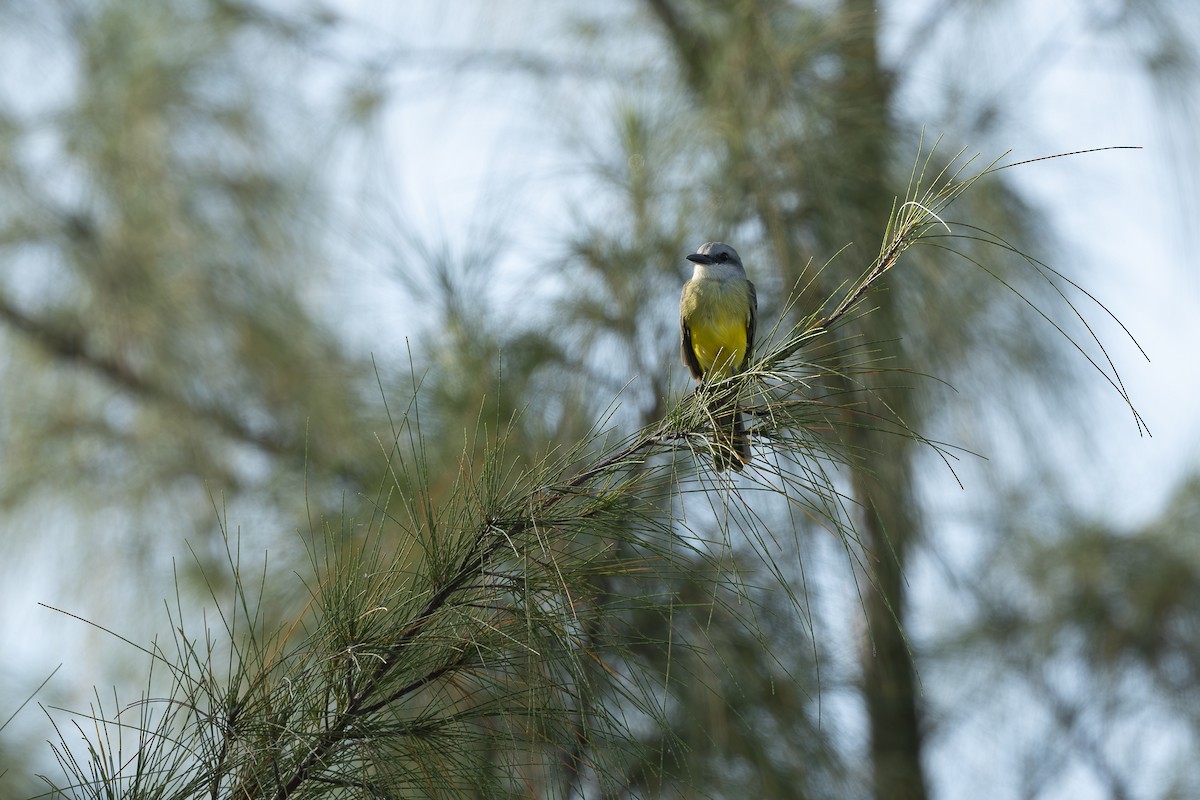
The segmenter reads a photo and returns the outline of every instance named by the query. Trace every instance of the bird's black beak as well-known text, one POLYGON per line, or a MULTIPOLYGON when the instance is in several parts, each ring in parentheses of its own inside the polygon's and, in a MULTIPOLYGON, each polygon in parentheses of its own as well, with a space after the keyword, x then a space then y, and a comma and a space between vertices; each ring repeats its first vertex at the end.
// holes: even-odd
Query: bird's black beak
POLYGON ((686 256, 686 259, 695 263, 707 265, 715 262, 709 255, 698 253, 694 253, 686 256))

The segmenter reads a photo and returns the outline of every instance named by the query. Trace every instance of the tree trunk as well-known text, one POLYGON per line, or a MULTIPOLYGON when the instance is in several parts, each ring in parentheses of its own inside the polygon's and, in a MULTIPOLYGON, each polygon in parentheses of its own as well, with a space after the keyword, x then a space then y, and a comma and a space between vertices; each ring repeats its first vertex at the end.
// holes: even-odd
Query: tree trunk
MULTIPOLYGON (((904 570, 908 555, 919 536, 919 520, 913 496, 913 440, 883 431, 859 409, 850 412, 851 442, 866 461, 854 471, 853 490, 863 510, 857 525, 871 556, 872 576, 863 590, 870 640, 863 648, 864 701, 867 709, 875 797, 879 800, 923 800, 927 795, 921 763, 922 742, 914 664, 902 627, 907 611, 904 570)), ((890 212, 893 194, 887 148, 892 132, 888 112, 890 81, 878 61, 877 43, 879 18, 870 0, 843 0, 841 8, 841 77, 834 121, 841 151, 846 191, 841 204, 851 211, 837 225, 840 243, 857 242, 865 262, 874 254, 865 244, 878 242, 890 212)), ((873 292, 869 301, 876 309, 859 320, 859 329, 868 343, 900 342, 902 324, 898 317, 895 292, 873 292)), ((896 414, 911 425, 918 420, 909 391, 890 388, 887 373, 866 376, 865 384, 871 395, 866 410, 885 418, 896 414)))

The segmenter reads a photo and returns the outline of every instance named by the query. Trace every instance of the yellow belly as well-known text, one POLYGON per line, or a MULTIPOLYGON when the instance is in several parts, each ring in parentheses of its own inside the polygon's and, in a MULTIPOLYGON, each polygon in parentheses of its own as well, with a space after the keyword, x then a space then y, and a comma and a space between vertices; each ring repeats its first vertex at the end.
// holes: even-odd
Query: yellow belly
POLYGON ((747 347, 747 329, 750 313, 750 301, 749 288, 745 281, 692 280, 686 285, 681 309, 683 320, 690 330, 692 349, 705 378, 719 379, 727 377, 741 369, 745 360, 747 347))
POLYGON ((692 346, 701 369, 706 376, 716 379, 728 377, 740 368, 745 358, 746 348, 746 328, 743 320, 736 319, 719 321, 692 327, 692 346))

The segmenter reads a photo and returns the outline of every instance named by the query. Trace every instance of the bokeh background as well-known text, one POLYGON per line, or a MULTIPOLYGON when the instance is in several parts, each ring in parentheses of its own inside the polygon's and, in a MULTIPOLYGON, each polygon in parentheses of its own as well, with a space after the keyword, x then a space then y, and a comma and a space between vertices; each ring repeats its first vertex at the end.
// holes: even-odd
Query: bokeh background
POLYGON ((716 677, 681 702, 676 731, 691 746, 675 780, 631 784, 630 795, 745 797, 1183 798, 1200 796, 1200 522, 1197 226, 1200 11, 1192 0, 922 0, 918 2, 638 0, 604 3, 183 0, 3 0, 0 16, 0 721, 46 684, 0 733, 0 797, 30 797, 54 771, 52 708, 87 708, 93 693, 143 684, 149 659, 101 628, 143 644, 170 632, 165 598, 201 615, 227 560, 223 529, 266 577, 266 606, 284 620, 296 607, 314 518, 336 518, 379 484, 390 406, 420 408, 433 475, 450 476, 486 401, 519 455, 577 441, 599 420, 623 432, 655 420, 687 384, 677 361, 676 305, 689 251, 709 239, 734 243, 759 288, 761 320, 774 324, 793 285, 807 301, 858 275, 877 252, 890 208, 934 143, 933 174, 962 150, 978 167, 1106 146, 1142 146, 1030 163, 986 178, 945 220, 959 235, 981 227, 1081 284, 1066 306, 1020 257, 964 239, 948 243, 1010 284, 941 248, 918 249, 904 260, 860 326, 890 364, 933 376, 879 388, 917 431, 959 449, 952 469, 927 448, 866 433, 854 445, 879 454, 868 473, 844 475, 847 492, 878 492, 859 524, 877 561, 868 580, 818 525, 776 517, 807 615, 782 598, 768 650, 788 670, 773 677, 736 617, 708 619, 716 677), (1026 306, 1025 296, 1066 324, 1086 355, 1026 306), (1153 436, 1148 436, 1114 387, 1105 352, 1153 436), (1078 308, 1106 347, 1100 352, 1071 311, 1078 308))

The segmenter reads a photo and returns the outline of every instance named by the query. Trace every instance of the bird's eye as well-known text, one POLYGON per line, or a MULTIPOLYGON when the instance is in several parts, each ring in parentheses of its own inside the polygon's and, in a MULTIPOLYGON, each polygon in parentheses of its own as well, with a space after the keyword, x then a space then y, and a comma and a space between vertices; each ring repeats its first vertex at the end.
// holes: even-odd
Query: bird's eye
POLYGON ((723 263, 728 261, 728 254, 722 252, 717 255, 716 258, 717 261, 723 263))

